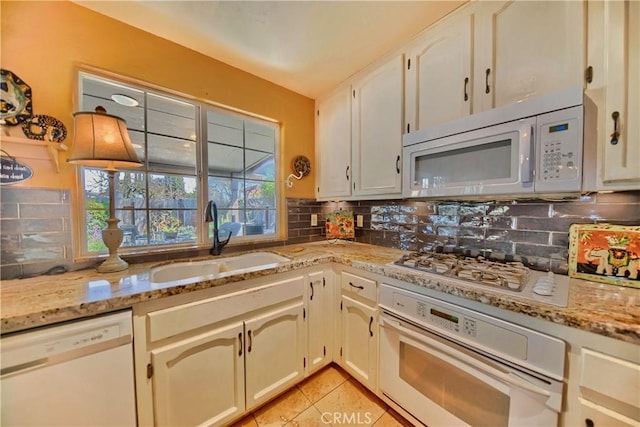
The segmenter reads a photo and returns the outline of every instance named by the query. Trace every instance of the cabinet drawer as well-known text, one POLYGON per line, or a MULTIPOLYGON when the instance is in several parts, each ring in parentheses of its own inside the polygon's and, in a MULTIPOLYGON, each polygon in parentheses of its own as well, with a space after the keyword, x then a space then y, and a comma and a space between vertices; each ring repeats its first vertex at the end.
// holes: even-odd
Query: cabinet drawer
POLYGON ((351 274, 346 272, 342 272, 341 277, 341 287, 343 291, 347 291, 351 293, 367 299, 373 302, 377 302, 377 291, 376 282, 373 280, 351 274))
POLYGON ((580 383, 580 391, 582 398, 597 405, 640 422, 640 409, 637 404, 640 400, 640 365, 635 363, 583 348, 581 356, 582 364, 580 383))
POLYGON ((580 419, 584 421, 585 426, 590 425, 594 427, 630 427, 637 426, 637 420, 635 421, 612 411, 594 404, 584 399, 580 399, 580 411, 581 415, 580 419), (590 424, 587 420, 591 420, 590 424))
POLYGON ((286 279, 243 291, 239 293, 234 293, 152 312, 146 315, 149 341, 152 342, 170 337, 202 327, 243 315, 252 311, 271 306, 289 300, 303 297, 304 281, 303 276, 297 276, 293 278, 286 279))

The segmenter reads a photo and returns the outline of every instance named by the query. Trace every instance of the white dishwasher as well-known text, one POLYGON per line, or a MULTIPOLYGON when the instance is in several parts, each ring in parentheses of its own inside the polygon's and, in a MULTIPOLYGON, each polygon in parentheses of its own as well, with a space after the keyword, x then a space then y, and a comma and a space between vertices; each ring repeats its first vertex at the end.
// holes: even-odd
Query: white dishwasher
POLYGON ((0 395, 1 407, 0 426, 136 426, 136 420, 132 341, 132 312, 127 311, 9 335, 0 339, 1 362, 0 381, 0 395))

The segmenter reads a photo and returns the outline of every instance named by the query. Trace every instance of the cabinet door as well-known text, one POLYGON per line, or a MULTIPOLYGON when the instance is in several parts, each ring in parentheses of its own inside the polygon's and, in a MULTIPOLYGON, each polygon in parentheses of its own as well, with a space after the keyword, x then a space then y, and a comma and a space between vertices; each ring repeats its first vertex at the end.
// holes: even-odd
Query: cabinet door
POLYGON ((476 28, 474 107, 476 112, 510 104, 527 98, 556 91, 574 85, 584 86, 583 80, 585 59, 584 54, 585 14, 583 1, 508 1, 504 2, 476 2, 478 21, 476 28))
POLYGON ((463 117, 471 113, 473 80, 471 65, 472 59, 473 14, 467 8, 431 28, 412 44, 410 48, 406 74, 407 78, 406 107, 408 127, 406 131, 412 132, 463 117))
POLYGON ((318 159, 318 174, 317 197, 322 198, 338 196, 349 196, 351 191, 351 86, 345 86, 326 98, 318 102, 316 113, 316 127, 317 131, 316 152, 316 159, 318 159))
POLYGON ((608 75, 605 113, 604 158, 603 182, 636 181, 636 188, 640 177, 640 12, 640 1, 625 1, 623 2, 605 2, 606 9, 608 42, 606 47, 608 75), (613 137, 615 131, 619 132, 619 136, 613 137))
POLYGON ((403 81, 404 67, 404 55, 399 55, 357 80, 353 87, 353 129, 352 138, 353 150, 352 159, 353 173, 352 186, 354 195, 371 195, 401 193, 401 165, 404 86, 403 81))
POLYGON ((154 370, 153 377, 153 388, 155 419, 156 425, 165 426, 190 425, 222 425, 226 421, 244 411, 244 369, 243 326, 240 321, 231 325, 151 351, 151 358, 154 370))
POLYGON ((341 360, 343 367, 349 371, 360 382, 372 390, 376 389, 377 367, 377 344, 378 340, 377 323, 377 310, 374 308, 353 299, 343 294, 341 300, 342 333, 341 354, 341 360))
POLYGON ((251 409, 293 385, 304 376, 304 337, 303 300, 268 312, 264 314, 245 321, 246 371, 246 401, 247 409, 251 409))
POLYGON ((317 272, 309 274, 307 314, 306 318, 307 324, 308 361, 307 368, 308 373, 314 371, 329 363, 331 359, 334 320, 334 316, 332 315, 333 287, 329 278, 325 277, 326 272, 317 272))
POLYGON ((636 77, 640 72, 640 3, 633 1, 618 2, 606 1, 589 1, 588 6, 588 64, 592 71, 590 80, 587 84, 585 107, 585 124, 595 124, 592 131, 585 132, 584 164, 596 169, 585 175, 584 191, 613 190, 630 190, 638 188, 640 179, 640 100, 640 83, 636 77), (620 134, 614 138, 615 127, 620 134), (615 113, 618 119, 612 118, 615 113))

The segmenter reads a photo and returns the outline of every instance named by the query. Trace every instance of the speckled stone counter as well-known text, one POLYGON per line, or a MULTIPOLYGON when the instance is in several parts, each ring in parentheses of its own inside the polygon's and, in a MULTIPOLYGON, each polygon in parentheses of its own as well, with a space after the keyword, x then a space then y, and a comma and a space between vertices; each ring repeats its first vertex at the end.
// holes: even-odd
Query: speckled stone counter
POLYGON ((28 279, 3 281, 0 290, 1 330, 3 334, 130 307, 137 303, 209 288, 243 280, 334 262, 358 269, 529 316, 640 345, 640 290, 571 279, 568 306, 563 308, 532 302, 470 286, 463 286, 442 280, 425 280, 422 274, 388 264, 398 259, 405 251, 364 244, 345 242, 317 242, 308 244, 276 247, 267 250, 292 259, 275 268, 192 283, 153 283, 149 281, 150 268, 160 263, 133 264, 123 272, 101 274, 93 270, 67 273, 59 276, 44 276, 28 279))

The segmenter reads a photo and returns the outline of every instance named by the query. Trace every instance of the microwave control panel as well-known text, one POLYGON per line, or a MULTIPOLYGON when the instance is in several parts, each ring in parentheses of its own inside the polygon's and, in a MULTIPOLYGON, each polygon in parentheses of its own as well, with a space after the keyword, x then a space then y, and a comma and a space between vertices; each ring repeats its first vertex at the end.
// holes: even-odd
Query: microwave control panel
POLYGON ((583 121, 582 116, 582 107, 575 107, 568 109, 562 110, 539 116, 537 121, 538 135, 537 166, 536 191, 579 191, 581 187, 583 121))

